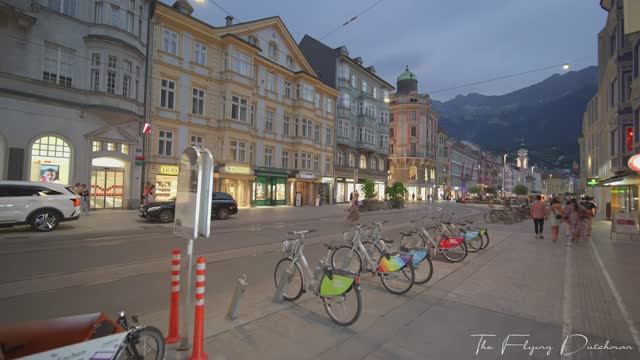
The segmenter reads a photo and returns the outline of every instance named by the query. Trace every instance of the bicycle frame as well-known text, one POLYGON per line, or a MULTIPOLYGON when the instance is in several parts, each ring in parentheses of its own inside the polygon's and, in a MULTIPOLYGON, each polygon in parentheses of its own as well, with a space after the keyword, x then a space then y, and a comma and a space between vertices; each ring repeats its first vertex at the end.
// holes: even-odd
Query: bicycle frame
MULTIPOLYGON (((290 268, 286 270, 291 273, 296 264, 300 264, 303 269, 301 273, 302 278, 305 290, 310 291, 317 293, 314 282, 314 275, 306 258, 303 251, 304 249, 304 234, 299 234, 300 237, 294 240, 294 245, 295 252, 289 255, 292 261, 290 268), (311 279, 313 281, 307 281, 307 279, 311 279)), ((327 259, 330 254, 332 250, 328 250, 327 259)))
MULTIPOLYGON (((360 239, 362 230, 361 226, 357 226, 354 236, 351 241, 351 245, 352 251, 360 253, 361 259, 363 255, 367 266, 365 266, 366 269, 370 268, 374 270, 377 265, 368 253, 368 252, 362 243, 360 239)), ((376 271, 371 270, 372 272, 376 271)))

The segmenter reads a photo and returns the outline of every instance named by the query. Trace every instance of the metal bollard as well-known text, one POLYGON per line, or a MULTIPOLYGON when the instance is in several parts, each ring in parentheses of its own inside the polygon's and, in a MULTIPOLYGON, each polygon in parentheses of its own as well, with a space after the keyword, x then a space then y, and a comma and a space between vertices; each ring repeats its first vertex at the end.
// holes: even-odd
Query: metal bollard
POLYGON ((285 286, 287 286, 291 281, 293 277, 292 267, 288 267, 287 270, 282 273, 279 283, 279 285, 276 290, 276 291, 273 302, 278 303, 282 302, 285 286))
POLYGON ((242 297, 245 293, 247 285, 247 278, 246 274, 242 274, 242 276, 237 280, 235 289, 228 311, 226 318, 230 320, 234 320, 237 316, 240 301, 242 297))

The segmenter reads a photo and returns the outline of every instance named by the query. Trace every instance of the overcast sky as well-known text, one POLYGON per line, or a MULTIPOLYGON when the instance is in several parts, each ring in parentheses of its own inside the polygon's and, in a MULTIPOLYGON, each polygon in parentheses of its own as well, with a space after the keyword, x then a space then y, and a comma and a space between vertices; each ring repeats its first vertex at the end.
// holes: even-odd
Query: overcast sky
MULTIPOLYGON (((472 92, 487 94, 503 94, 538 82, 560 70, 553 69, 470 87, 441 92, 436 91, 468 83, 572 61, 575 70, 597 64, 597 48, 596 37, 606 21, 606 12, 599 7, 599 0, 384 0, 351 24, 333 33, 322 41, 333 47, 346 45, 352 57, 361 56, 366 65, 374 65, 378 74, 393 84, 406 65, 417 74, 421 92, 433 93, 432 98, 443 100, 472 92)), ((277 15, 281 17, 298 42, 305 33, 318 38, 370 6, 378 0, 214 0, 241 21, 277 15)), ((225 14, 207 0, 202 4, 189 0, 195 9, 194 16, 215 26, 223 25, 225 14)), ((161 0, 172 5, 174 0, 161 0)))

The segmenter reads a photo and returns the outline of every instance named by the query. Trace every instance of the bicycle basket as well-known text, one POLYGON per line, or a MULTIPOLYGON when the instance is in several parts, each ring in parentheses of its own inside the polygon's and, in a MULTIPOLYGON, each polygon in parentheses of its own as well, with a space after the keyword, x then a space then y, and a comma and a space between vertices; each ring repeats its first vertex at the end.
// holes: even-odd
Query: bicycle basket
POLYGON ((282 244, 282 249, 284 253, 293 253, 296 248, 296 240, 292 240, 286 239, 288 240, 284 240, 282 244))
POLYGON ((451 237, 447 238, 444 238, 439 241, 438 246, 441 249, 450 249, 454 248, 458 246, 464 241, 464 237, 451 237))
POLYGON ((376 272, 386 273, 399 271, 399 270, 403 269, 406 265, 412 261, 412 256, 407 253, 401 253, 393 255, 386 256, 382 256, 379 261, 376 270, 376 272))
POLYGON ((353 239, 355 235, 355 231, 348 231, 344 233, 343 234, 343 240, 348 243, 352 243, 353 239))
POLYGON ((418 266, 429 254, 428 249, 424 248, 414 248, 409 251, 413 258, 413 264, 414 266, 418 266))
POLYGON ((356 280, 357 275, 349 272, 336 269, 325 271, 320 282, 320 289, 319 294, 324 297, 331 296, 338 296, 343 294, 351 288, 356 280))

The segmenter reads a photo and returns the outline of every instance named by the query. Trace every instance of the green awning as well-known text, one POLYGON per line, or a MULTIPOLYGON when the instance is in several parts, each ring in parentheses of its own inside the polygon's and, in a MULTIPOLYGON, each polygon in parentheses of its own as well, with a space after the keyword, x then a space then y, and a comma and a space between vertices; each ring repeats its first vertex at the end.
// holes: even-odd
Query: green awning
POLYGON ((276 168, 266 167, 258 167, 254 169, 254 172, 256 176, 262 176, 283 177, 287 177, 289 174, 288 170, 276 168))

